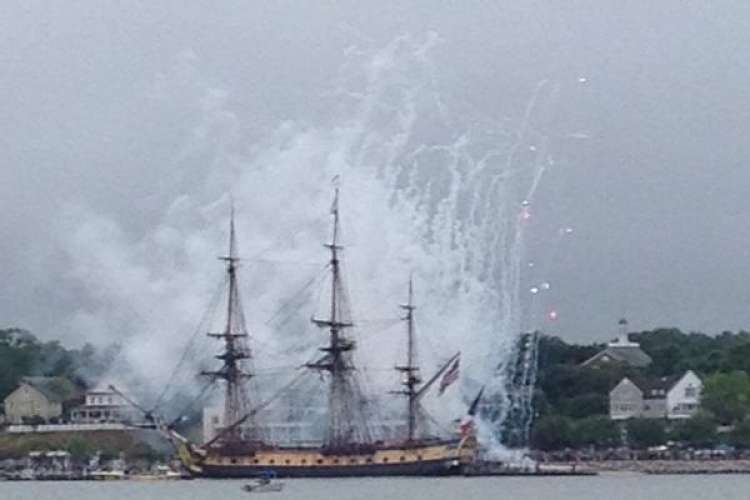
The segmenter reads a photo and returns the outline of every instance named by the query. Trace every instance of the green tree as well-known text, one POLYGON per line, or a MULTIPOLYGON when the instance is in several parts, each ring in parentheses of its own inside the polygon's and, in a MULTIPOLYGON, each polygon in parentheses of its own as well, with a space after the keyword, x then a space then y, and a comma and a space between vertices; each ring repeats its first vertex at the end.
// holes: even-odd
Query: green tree
POLYGON ((715 415, 719 423, 728 425, 743 420, 750 410, 750 377, 744 371, 734 371, 730 373, 718 373, 707 378, 704 384, 701 402, 703 407, 715 415))
POLYGON ((608 393, 624 376, 633 375, 635 369, 617 363, 612 365, 597 368, 573 365, 556 365, 539 374, 539 387, 546 397, 548 414, 560 414, 580 418, 596 415, 605 415, 608 411, 608 393))
POLYGON ((35 374, 34 370, 38 362, 40 347, 38 340, 30 333, 21 329, 11 328, 0 331, 0 399, 4 399, 15 388, 22 377, 35 374))
POLYGON ((718 443, 716 422, 712 415, 702 412, 695 415, 691 418, 676 422, 673 426, 669 434, 671 440, 678 441, 693 447, 712 447, 718 443))
POLYGON ((164 455, 158 452, 150 445, 144 442, 137 442, 125 452, 125 458, 129 461, 140 460, 152 464, 157 461, 164 459, 164 455))
POLYGON ((594 344, 585 346, 567 343, 558 337, 543 335, 539 339, 539 367, 543 370, 547 367, 566 364, 569 365, 578 365, 594 355, 599 351, 605 347, 600 344, 594 344))
POLYGON ((606 416, 592 416, 574 422, 573 435, 573 446, 577 447, 592 446, 599 449, 617 447, 621 442, 621 437, 618 425, 606 416))
POLYGON ((557 409, 561 414, 575 418, 584 418, 594 416, 600 416, 608 414, 608 395, 594 392, 587 393, 566 398, 558 402, 557 409))
POLYGON ((750 343, 748 344, 739 345, 726 352, 722 366, 725 370, 742 371, 746 373, 750 373, 750 343))
POLYGON ((573 427, 569 418, 551 415, 542 417, 535 422, 531 435, 531 443, 534 448, 546 451, 557 450, 563 449, 571 446, 572 440, 573 427))
POLYGON ((643 449, 648 447, 661 445, 666 442, 666 433, 665 424, 662 420, 656 419, 631 419, 626 422, 627 439, 628 443, 632 448, 643 449))
POLYGON ((729 444, 739 449, 750 449, 750 420, 746 419, 735 425, 734 429, 730 433, 728 437, 729 444))
POLYGON ((87 460, 94 455, 95 451, 91 445, 86 440, 81 437, 75 435, 67 444, 66 449, 74 459, 80 461, 87 460))

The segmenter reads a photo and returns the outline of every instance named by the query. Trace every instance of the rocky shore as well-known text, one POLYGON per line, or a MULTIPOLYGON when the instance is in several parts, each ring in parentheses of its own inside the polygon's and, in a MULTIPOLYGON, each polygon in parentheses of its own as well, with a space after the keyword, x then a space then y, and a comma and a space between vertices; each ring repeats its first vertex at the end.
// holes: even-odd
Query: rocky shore
MULTIPOLYGON (((623 460, 589 461, 580 463, 580 469, 598 472, 626 472, 652 474, 750 474, 750 459, 707 459, 705 460, 623 460)), ((570 462, 561 462, 556 464, 550 463, 544 464, 548 466, 555 465, 562 466, 570 466, 570 462)))

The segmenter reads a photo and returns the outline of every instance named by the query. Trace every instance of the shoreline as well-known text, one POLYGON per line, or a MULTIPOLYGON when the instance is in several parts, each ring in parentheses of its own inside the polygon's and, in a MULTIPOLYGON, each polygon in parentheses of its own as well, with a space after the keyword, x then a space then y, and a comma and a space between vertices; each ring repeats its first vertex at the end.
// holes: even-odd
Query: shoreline
MULTIPOLYGON (((682 460, 618 460, 577 462, 577 467, 583 470, 588 470, 600 473, 613 473, 620 472, 639 473, 653 475, 717 474, 750 474, 750 459, 682 460)), ((541 466, 570 466, 571 462, 546 462, 541 466)))

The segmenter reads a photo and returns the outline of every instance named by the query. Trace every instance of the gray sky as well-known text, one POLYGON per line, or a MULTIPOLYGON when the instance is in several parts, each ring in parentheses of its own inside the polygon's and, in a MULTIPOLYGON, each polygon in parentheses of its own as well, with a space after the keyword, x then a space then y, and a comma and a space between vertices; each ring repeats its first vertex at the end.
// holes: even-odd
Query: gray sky
MULTIPOLYGON (((142 241, 168 237, 158 230, 182 199, 200 200, 193 206, 206 207, 232 184, 234 158, 254 155, 271 132, 285 123, 320 124, 330 120, 330 96, 354 48, 375 52, 405 33, 422 40, 435 31, 441 42, 430 51, 431 76, 446 102, 476 122, 496 121, 515 131, 539 82, 548 80, 550 90, 531 118, 556 164, 546 172, 535 198, 524 263, 532 259, 552 286, 539 315, 554 308, 560 319, 543 327, 572 341, 602 340, 612 337, 617 319, 625 314, 634 329, 670 326, 709 332, 750 328, 748 262, 750 205, 745 201, 750 179, 745 163, 750 154, 750 63, 748 59, 750 4, 744 1, 663 1, 341 2, 107 2, 51 2, 10 0, 0 10, 0 152, 0 324, 23 326, 46 338, 88 339, 92 323, 106 329, 127 314, 127 306, 111 314, 91 313, 103 295, 92 283, 109 279, 85 268, 90 241, 118 242, 124 250, 111 256, 115 268, 120 256, 137 264, 148 251, 142 241), (575 232, 560 242, 558 230, 570 226, 575 232)), ((180 266, 165 255, 163 266, 180 266)))

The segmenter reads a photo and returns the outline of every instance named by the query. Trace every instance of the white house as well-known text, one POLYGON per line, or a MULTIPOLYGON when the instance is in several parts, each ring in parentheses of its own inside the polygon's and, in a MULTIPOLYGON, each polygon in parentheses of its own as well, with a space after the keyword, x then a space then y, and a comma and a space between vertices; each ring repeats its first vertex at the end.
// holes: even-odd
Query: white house
POLYGON ((77 407, 71 411, 71 421, 74 423, 102 423, 106 422, 121 423, 130 423, 141 420, 139 412, 118 393, 110 389, 108 385, 101 384, 94 389, 86 392, 84 405, 77 407))
POLYGON ((657 379, 640 379, 636 380, 626 377, 621 380, 610 392, 609 396, 610 410, 610 419, 615 420, 625 420, 631 418, 658 418, 679 419, 690 418, 699 409, 700 397, 703 385, 700 379, 691 369, 678 377, 664 377, 657 379))
POLYGON ((643 407, 643 391, 632 381, 629 378, 625 377, 611 390, 609 395, 610 417, 613 420, 625 420, 631 418, 636 418, 641 416, 643 407))
POLYGON ((680 419, 689 418, 698 410, 700 403, 700 398, 703 387, 702 381, 692 370, 688 370, 672 387, 667 393, 666 398, 667 418, 674 419, 680 419))

